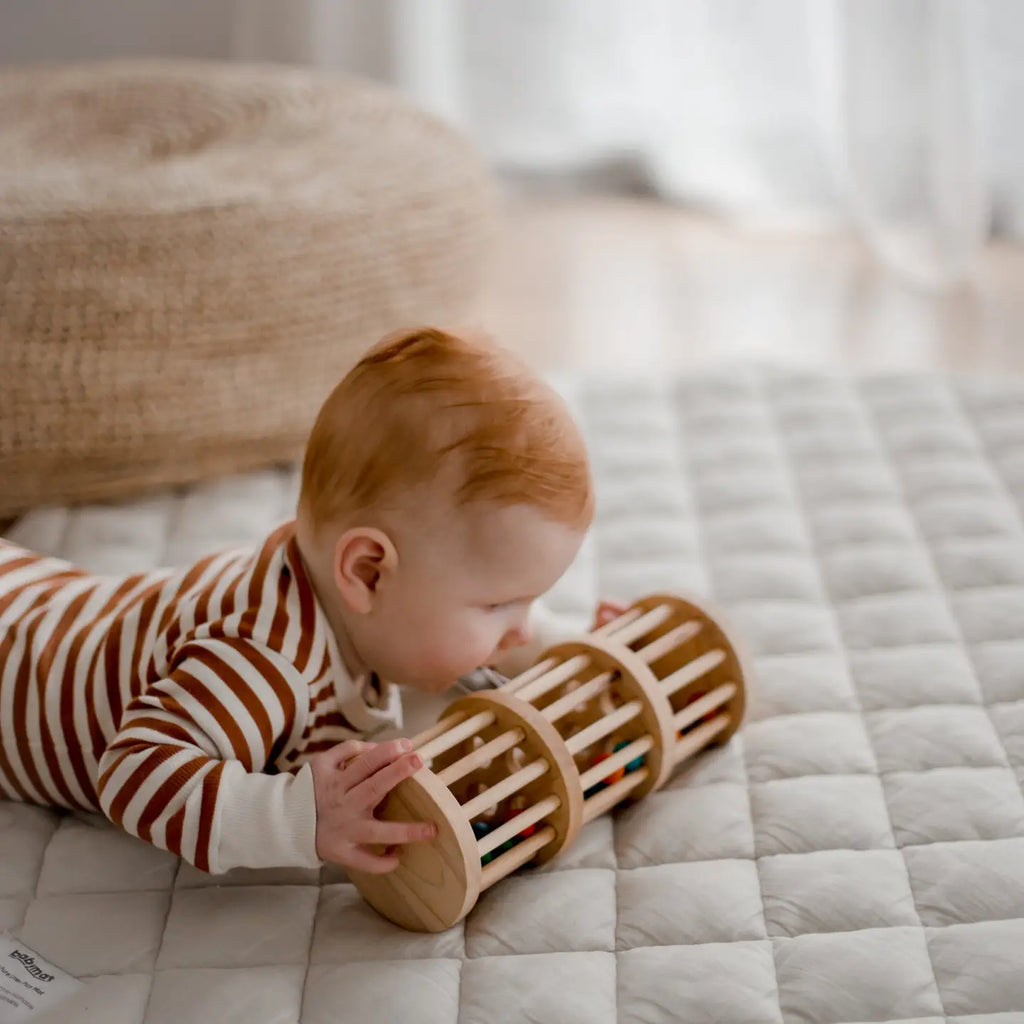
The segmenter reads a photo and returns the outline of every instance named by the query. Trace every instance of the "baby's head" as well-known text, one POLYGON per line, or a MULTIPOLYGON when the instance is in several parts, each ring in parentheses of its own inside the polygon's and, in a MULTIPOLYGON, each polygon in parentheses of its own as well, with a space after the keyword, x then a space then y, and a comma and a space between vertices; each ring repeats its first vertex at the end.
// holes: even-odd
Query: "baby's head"
POLYGON ((593 488, 584 443, 563 401, 506 350, 432 329, 422 329, 387 340, 372 349, 340 383, 322 407, 306 448, 298 516, 298 539, 319 596, 351 669, 375 671, 385 678, 430 691, 445 689, 459 677, 528 639, 527 617, 532 602, 555 584, 575 557, 593 515, 593 488))

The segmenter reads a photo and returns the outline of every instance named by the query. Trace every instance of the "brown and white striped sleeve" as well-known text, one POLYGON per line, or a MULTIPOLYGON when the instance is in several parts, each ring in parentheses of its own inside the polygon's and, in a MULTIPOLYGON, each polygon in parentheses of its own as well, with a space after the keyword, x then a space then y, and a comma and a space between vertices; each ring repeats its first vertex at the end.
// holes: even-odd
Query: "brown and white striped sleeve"
POLYGON ((307 764, 295 774, 262 774, 302 734, 308 715, 308 681, 279 653, 245 638, 197 639, 181 646, 167 675, 127 705, 117 734, 100 759, 98 792, 102 810, 114 823, 151 844, 179 855, 202 870, 218 874, 235 867, 320 866, 315 847, 316 813, 311 770, 307 764))

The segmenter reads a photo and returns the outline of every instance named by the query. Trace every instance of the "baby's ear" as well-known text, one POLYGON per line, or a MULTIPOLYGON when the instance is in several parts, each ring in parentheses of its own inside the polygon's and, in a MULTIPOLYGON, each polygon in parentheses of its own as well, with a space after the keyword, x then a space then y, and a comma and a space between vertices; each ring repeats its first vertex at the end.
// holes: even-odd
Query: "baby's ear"
POLYGON ((397 550, 388 536, 381 530, 369 527, 357 527, 347 531, 339 537, 335 547, 333 566, 334 583, 342 600, 356 614, 369 614, 378 595, 382 576, 394 571, 398 562, 397 550))

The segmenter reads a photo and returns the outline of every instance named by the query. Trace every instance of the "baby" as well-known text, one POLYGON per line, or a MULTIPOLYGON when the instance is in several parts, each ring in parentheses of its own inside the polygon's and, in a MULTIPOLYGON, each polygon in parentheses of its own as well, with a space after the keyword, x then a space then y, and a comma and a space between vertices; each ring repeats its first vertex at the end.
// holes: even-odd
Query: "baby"
MULTIPOLYGON (((375 744, 360 738, 401 723, 397 683, 437 693, 484 663, 515 673, 558 635, 531 637, 531 605, 560 578, 577 553, 593 514, 592 484, 584 444, 563 402, 505 351, 429 328, 384 341, 368 353, 327 398, 308 440, 296 519, 276 529, 257 549, 212 555, 183 570, 165 570, 120 578, 98 577, 0 540, 0 797, 103 813, 123 829, 212 873, 237 867, 318 866, 326 860, 368 872, 387 872, 397 865, 396 846, 433 837, 433 824, 379 821, 373 811, 392 788, 423 766, 406 739, 375 744)), ((615 605, 600 605, 598 624, 617 613, 615 605)))

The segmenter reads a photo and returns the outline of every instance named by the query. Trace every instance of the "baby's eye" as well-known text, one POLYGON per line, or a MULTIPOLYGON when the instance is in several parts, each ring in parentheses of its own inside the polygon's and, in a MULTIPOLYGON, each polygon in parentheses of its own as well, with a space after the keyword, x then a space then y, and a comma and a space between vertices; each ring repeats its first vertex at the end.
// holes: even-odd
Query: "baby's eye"
POLYGON ((509 606, 509 602, 502 602, 498 603, 493 603, 486 605, 487 610, 493 612, 501 610, 509 606))

